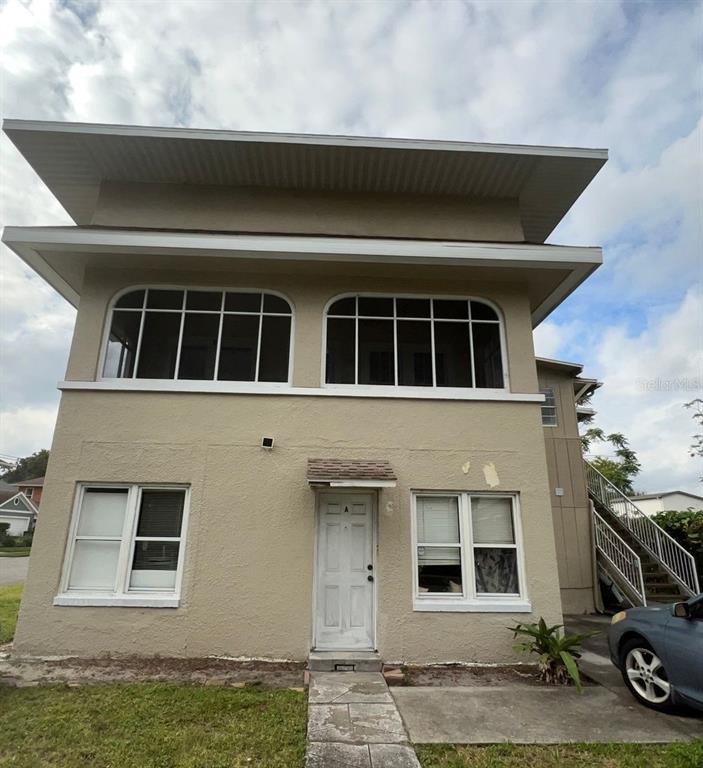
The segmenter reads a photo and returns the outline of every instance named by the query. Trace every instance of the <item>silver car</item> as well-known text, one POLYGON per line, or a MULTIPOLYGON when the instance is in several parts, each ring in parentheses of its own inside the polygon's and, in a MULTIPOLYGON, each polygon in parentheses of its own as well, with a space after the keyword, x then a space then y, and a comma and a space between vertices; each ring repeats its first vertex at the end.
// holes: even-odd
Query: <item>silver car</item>
POLYGON ((632 608, 614 615, 607 635, 612 663, 621 670, 626 685, 638 701, 651 708, 667 711, 682 703, 703 711, 703 593, 685 602, 667 605, 632 608))

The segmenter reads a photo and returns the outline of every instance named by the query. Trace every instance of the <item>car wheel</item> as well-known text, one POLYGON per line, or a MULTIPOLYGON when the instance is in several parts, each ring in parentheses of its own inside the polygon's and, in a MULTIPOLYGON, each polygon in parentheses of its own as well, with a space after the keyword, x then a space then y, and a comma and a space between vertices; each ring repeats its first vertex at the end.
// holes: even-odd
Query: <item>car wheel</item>
POLYGON ((672 709, 672 690, 665 667, 661 659, 648 643, 640 638, 632 638, 623 644, 620 653, 622 674, 625 684, 638 701, 648 707, 662 711, 668 711, 672 709))

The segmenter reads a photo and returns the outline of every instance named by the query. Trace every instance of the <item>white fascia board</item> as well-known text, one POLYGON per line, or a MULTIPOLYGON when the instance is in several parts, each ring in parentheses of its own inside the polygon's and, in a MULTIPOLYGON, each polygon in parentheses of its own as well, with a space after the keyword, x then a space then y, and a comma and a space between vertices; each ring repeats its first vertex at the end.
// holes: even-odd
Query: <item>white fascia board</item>
POLYGON ((20 131, 94 135, 124 137, 139 137, 154 138, 282 144, 393 149, 410 149, 558 157, 584 158, 608 160, 608 150, 603 148, 588 148, 450 141, 334 135, 302 134, 205 129, 141 126, 13 119, 4 119, 2 125, 4 131, 20 131))
POLYGON ((74 390, 116 392, 155 392, 268 396, 332 397, 394 399, 484 401, 534 403, 542 403, 546 400, 542 393, 516 393, 505 390, 448 388, 341 385, 331 385, 319 387, 298 387, 277 384, 215 381, 123 379, 104 379, 97 381, 62 381, 56 386, 62 391, 74 390))
POLYGON ((561 268, 571 270, 571 274, 533 313, 534 326, 542 320, 602 263, 602 250, 597 247, 464 242, 453 241, 304 236, 222 234, 114 230, 77 227, 5 227, 2 240, 71 303, 77 306, 79 295, 40 255, 40 251, 131 254, 150 253, 215 257, 368 263, 494 267, 541 268, 561 268))
POLYGON ((458 263, 474 261, 505 266, 574 266, 582 264, 595 265, 602 263, 601 248, 591 247, 426 240, 401 240, 395 239, 273 235, 208 234, 199 233, 93 229, 81 227, 5 227, 2 240, 11 247, 18 245, 54 251, 129 253, 152 252, 157 248, 159 253, 250 257, 255 254, 260 258, 316 260, 381 261, 385 263, 458 263))

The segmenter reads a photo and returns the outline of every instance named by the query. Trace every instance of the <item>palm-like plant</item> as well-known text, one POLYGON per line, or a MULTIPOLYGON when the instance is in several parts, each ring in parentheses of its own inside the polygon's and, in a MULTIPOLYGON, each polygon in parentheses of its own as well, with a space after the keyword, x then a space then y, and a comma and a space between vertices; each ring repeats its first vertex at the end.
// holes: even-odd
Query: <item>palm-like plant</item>
POLYGON ((597 631, 582 635, 578 634, 564 635, 560 632, 563 625, 548 626, 542 617, 537 623, 527 624, 518 623, 515 627, 510 627, 515 639, 520 635, 528 638, 514 646, 514 650, 529 655, 535 653, 538 657, 538 665, 541 679, 550 684, 568 684, 571 678, 580 693, 582 689, 581 680, 577 660, 581 657, 580 646, 584 639, 598 633, 597 631))

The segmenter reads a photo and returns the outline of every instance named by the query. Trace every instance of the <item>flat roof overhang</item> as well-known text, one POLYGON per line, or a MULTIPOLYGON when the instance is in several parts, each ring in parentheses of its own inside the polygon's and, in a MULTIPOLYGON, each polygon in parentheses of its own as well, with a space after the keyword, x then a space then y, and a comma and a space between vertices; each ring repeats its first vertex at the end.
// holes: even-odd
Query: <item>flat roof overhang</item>
POLYGON ((602 263, 601 248, 543 245, 509 244, 303 236, 243 235, 122 230, 73 227, 6 227, 1 240, 74 306, 78 306, 85 267, 91 265, 112 268, 140 267, 171 268, 177 265, 179 257, 238 259, 322 264, 327 263, 344 263, 376 265, 410 265, 419 267, 468 268, 492 270, 488 278, 508 278, 525 282, 531 305, 533 325, 537 325, 602 263))
POLYGON ((90 225, 102 181, 216 185, 338 191, 518 199, 526 242, 543 243, 605 163, 609 155, 606 149, 595 149, 441 141, 129 126, 6 119, 3 123, 5 133, 78 225, 90 225))

